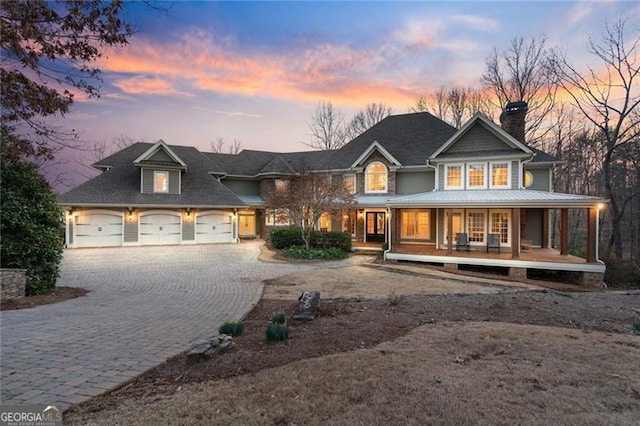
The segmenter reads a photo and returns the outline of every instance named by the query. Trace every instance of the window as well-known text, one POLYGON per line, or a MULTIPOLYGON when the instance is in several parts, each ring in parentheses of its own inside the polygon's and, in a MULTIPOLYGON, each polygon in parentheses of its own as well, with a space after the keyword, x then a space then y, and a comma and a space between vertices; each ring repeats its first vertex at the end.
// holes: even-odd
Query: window
POLYGON ((168 193, 168 186, 169 172, 163 171, 154 171, 154 192, 161 193, 168 193))
POLYGON ((287 181, 289 180, 280 179, 276 179, 274 180, 275 190, 278 192, 282 192, 287 191, 289 182, 287 181))
POLYGON ((265 224, 268 226, 286 226, 290 224, 289 216, 287 210, 281 209, 274 210, 265 210, 265 224))
POLYGON ((349 193, 354 194, 356 191, 356 177, 354 174, 350 174, 344 176, 343 180, 345 188, 349 193))
POLYGON ((416 239, 425 239, 427 240, 431 238, 430 211, 420 210, 402 210, 401 219, 402 224, 401 229, 401 238, 416 239))
POLYGON ((445 165, 445 189, 463 189, 462 177, 462 173, 463 167, 462 165, 445 165))
POLYGON ((379 162, 375 162, 367 166, 365 174, 366 174, 365 181, 365 192, 370 193, 380 193, 387 192, 387 169, 385 165, 379 162))
POLYGON ((467 229, 470 243, 484 243, 485 241, 486 226, 485 211, 470 211, 467 215, 467 229))
POLYGON ((326 213, 323 213, 320 217, 320 230, 323 231, 331 231, 331 218, 330 214, 326 213))
POLYGON ((356 211, 351 211, 347 215, 347 213, 343 214, 342 221, 342 232, 346 232, 351 234, 353 237, 357 233, 355 232, 356 228, 356 211))
MULTIPOLYGON (((463 227, 463 210, 454 210, 452 217, 452 234, 453 238, 451 239, 455 242, 456 233, 460 233, 464 232, 463 227)), ((448 221, 446 215, 446 210, 445 208, 444 239, 445 243, 448 243, 448 221)))
POLYGON ((498 211, 492 210, 490 213, 490 232, 496 234, 500 234, 500 242, 507 245, 510 243, 509 234, 509 220, 510 214, 506 211, 498 211))
POLYGON ((484 189, 487 187, 486 182, 486 164, 467 164, 467 187, 470 189, 484 189))
POLYGON ((510 171, 509 162, 503 163, 491 163, 491 188, 510 188, 510 171))
POLYGON ((524 186, 525 188, 529 188, 533 183, 534 179, 533 175, 531 171, 526 171, 524 175, 524 186))

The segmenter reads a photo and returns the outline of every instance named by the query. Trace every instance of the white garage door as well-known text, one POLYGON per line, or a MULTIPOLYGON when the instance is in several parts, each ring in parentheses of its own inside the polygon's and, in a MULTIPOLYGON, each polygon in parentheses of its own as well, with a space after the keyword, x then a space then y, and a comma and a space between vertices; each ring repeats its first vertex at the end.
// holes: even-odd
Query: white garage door
POLYGON ((179 214, 153 212, 155 213, 141 214, 140 217, 139 228, 141 245, 160 245, 181 244, 181 218, 179 214))
POLYGON ((122 245, 123 237, 123 217, 122 213, 117 213, 90 211, 77 213, 74 218, 74 246, 79 247, 93 247, 116 246, 122 245))
POLYGON ((196 243, 201 244, 211 243, 232 242, 233 237, 232 228, 232 216, 230 212, 214 211, 200 212, 196 217, 196 224, 195 228, 196 236, 196 243))

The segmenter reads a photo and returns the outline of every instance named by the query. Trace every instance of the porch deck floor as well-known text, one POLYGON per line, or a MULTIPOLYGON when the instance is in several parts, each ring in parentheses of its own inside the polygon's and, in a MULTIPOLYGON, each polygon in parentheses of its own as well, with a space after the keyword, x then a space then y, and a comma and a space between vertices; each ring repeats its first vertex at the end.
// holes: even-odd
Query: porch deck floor
MULTIPOLYGON (((586 260, 577 256, 569 255, 560 255, 560 251, 549 248, 532 248, 532 249, 520 252, 519 260, 525 261, 546 262, 581 264, 586 264, 586 260)), ((435 247, 415 244, 400 244, 394 252, 396 253, 421 255, 430 256, 447 256, 447 249, 436 249, 435 247)), ((455 246, 450 257, 467 258, 490 259, 499 259, 512 260, 512 252, 504 252, 498 253, 492 249, 488 254, 486 250, 470 251, 456 251, 455 246)))

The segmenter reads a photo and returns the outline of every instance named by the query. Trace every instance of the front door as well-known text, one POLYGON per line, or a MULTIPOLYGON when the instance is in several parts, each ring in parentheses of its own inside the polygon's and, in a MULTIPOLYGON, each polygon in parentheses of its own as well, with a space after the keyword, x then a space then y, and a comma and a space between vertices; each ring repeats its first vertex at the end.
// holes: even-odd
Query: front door
POLYGON ((366 242, 378 242, 385 243, 385 225, 386 227, 385 212, 366 212, 366 242))

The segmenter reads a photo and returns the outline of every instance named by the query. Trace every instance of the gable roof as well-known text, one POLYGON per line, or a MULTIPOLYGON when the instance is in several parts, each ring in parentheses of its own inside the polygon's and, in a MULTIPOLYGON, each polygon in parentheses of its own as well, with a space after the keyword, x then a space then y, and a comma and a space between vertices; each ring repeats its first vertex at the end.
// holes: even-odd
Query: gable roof
POLYGON ((140 193, 140 168, 133 162, 149 151, 153 144, 147 143, 136 143, 98 162, 107 168, 98 176, 59 196, 58 203, 68 205, 130 207, 155 206, 176 207, 243 207, 247 206, 215 178, 210 174, 219 167, 195 148, 182 146, 168 146, 174 154, 188 166, 188 171, 181 172, 181 194, 140 193))
MULTIPOLYGON (((499 140, 513 150, 518 150, 525 154, 531 155, 533 152, 530 148, 516 139, 504 130, 498 126, 482 113, 477 113, 471 118, 465 124, 446 141, 429 157, 430 160, 434 159, 448 150, 475 126, 482 125, 499 140)), ((491 153, 495 154, 499 153, 491 153)))
POLYGON ((362 162, 368 158, 374 151, 378 151, 382 155, 391 163, 397 166, 401 166, 400 162, 375 140, 360 157, 358 157, 351 166, 351 168, 355 168, 362 164, 362 162))
POLYGON ((160 140, 132 162, 140 167, 146 164, 153 165, 155 164, 165 166, 171 166, 176 165, 185 170, 187 167, 183 160, 178 156, 175 153, 164 141, 160 140), (160 152, 164 152, 170 161, 159 161, 153 158, 160 152))

